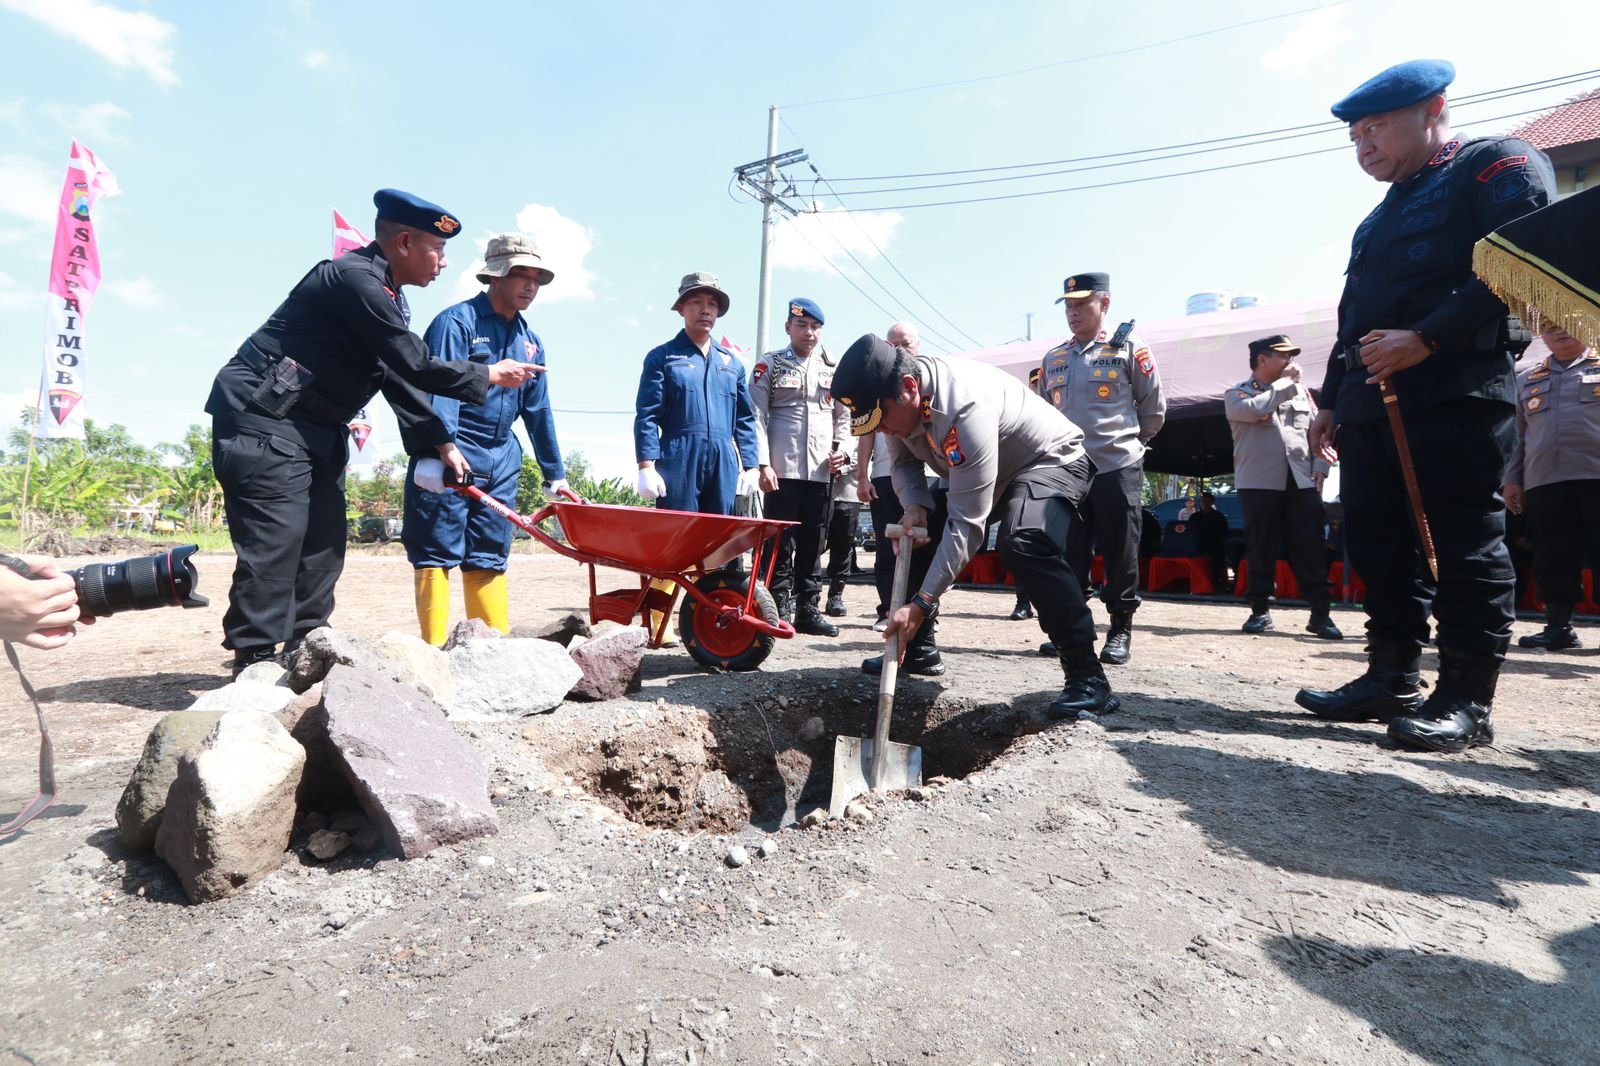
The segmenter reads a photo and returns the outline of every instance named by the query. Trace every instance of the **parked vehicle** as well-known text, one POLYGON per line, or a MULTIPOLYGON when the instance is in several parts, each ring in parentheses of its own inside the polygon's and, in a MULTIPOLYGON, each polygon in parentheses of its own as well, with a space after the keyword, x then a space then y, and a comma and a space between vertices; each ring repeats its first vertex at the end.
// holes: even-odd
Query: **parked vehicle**
POLYGON ((403 523, 402 518, 368 515, 361 517, 355 521, 352 539, 365 543, 386 542, 398 539, 402 533, 403 523))

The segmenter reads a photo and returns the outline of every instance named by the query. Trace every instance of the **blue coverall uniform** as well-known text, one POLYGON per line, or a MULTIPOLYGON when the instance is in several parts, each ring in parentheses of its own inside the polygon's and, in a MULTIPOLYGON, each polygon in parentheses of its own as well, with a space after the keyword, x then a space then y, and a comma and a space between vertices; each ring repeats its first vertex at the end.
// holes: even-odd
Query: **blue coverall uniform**
MULTIPOLYGON (((433 406, 476 475, 488 476, 487 493, 514 508, 523 449, 512 428, 521 416, 546 483, 566 478, 544 373, 515 388, 491 386, 481 405, 434 396, 433 406)), ((485 505, 453 492, 434 494, 416 487, 408 471, 405 488, 403 541, 413 567, 505 571, 512 538, 512 525, 485 505)), ((545 365, 545 347, 520 313, 509 320, 495 312, 486 292, 441 311, 428 328, 424 340, 436 358, 445 362, 467 361, 491 365, 503 359, 545 365)))
POLYGON ((673 340, 650 351, 645 358, 636 402, 635 443, 637 461, 653 460, 668 490, 656 503, 660 508, 715 514, 732 514, 740 469, 759 466, 755 416, 750 403, 745 367, 729 350, 713 340, 705 357, 682 329, 673 340))

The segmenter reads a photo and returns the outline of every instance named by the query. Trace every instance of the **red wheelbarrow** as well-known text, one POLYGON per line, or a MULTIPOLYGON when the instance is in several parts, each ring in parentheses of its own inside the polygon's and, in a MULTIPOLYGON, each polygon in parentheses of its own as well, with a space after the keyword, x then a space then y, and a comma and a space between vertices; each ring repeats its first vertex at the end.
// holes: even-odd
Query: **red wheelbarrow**
POLYGON ((589 566, 591 621, 609 620, 631 625, 637 617, 649 633, 649 647, 661 647, 680 592, 686 593, 679 616, 679 633, 690 654, 703 665, 722 670, 753 670, 768 656, 777 639, 795 636, 794 626, 780 619, 774 598, 768 590, 776 560, 776 540, 791 522, 584 502, 579 499, 553 501, 526 517, 473 485, 452 485, 455 491, 485 504, 552 550, 589 566), (597 564, 639 574, 639 588, 598 592, 595 574, 597 564), (745 572, 725 570, 726 564, 759 547, 756 558, 767 557, 764 581, 752 581, 745 572), (539 524, 553 516, 560 524, 566 543, 545 532, 539 524), (672 593, 651 586, 652 580, 673 582, 672 593), (652 626, 651 612, 659 612, 652 626))

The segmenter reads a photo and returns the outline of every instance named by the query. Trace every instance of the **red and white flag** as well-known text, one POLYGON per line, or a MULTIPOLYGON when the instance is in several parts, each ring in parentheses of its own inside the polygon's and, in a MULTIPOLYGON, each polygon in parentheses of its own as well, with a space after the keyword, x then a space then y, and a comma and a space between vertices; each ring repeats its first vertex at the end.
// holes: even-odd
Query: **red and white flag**
POLYGON ((338 211, 334 209, 333 216, 333 258, 337 258, 348 251, 363 247, 368 243, 368 239, 355 227, 346 220, 338 211))
POLYGON ((732 342, 728 338, 725 334, 720 339, 719 343, 730 351, 736 355, 743 355, 749 350, 732 342))
POLYGON ((34 437, 84 439, 86 360, 84 323, 101 280, 100 254, 91 212, 98 197, 115 195, 119 190, 116 180, 89 149, 73 140, 58 211, 58 222, 50 271, 39 406, 41 414, 33 426, 34 437))

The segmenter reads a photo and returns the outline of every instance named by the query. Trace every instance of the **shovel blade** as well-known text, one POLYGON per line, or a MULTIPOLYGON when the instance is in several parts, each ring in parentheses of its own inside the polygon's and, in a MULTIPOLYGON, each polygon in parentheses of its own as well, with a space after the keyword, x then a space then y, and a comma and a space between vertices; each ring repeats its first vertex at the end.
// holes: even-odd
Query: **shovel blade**
MULTIPOLYGON (((842 817, 845 806, 856 797, 874 791, 871 779, 871 769, 874 741, 870 738, 838 736, 836 740, 829 814, 833 817, 842 817)), ((900 790, 920 786, 922 782, 922 751, 918 746, 889 742, 886 749, 887 759, 883 777, 876 791, 900 790)))

